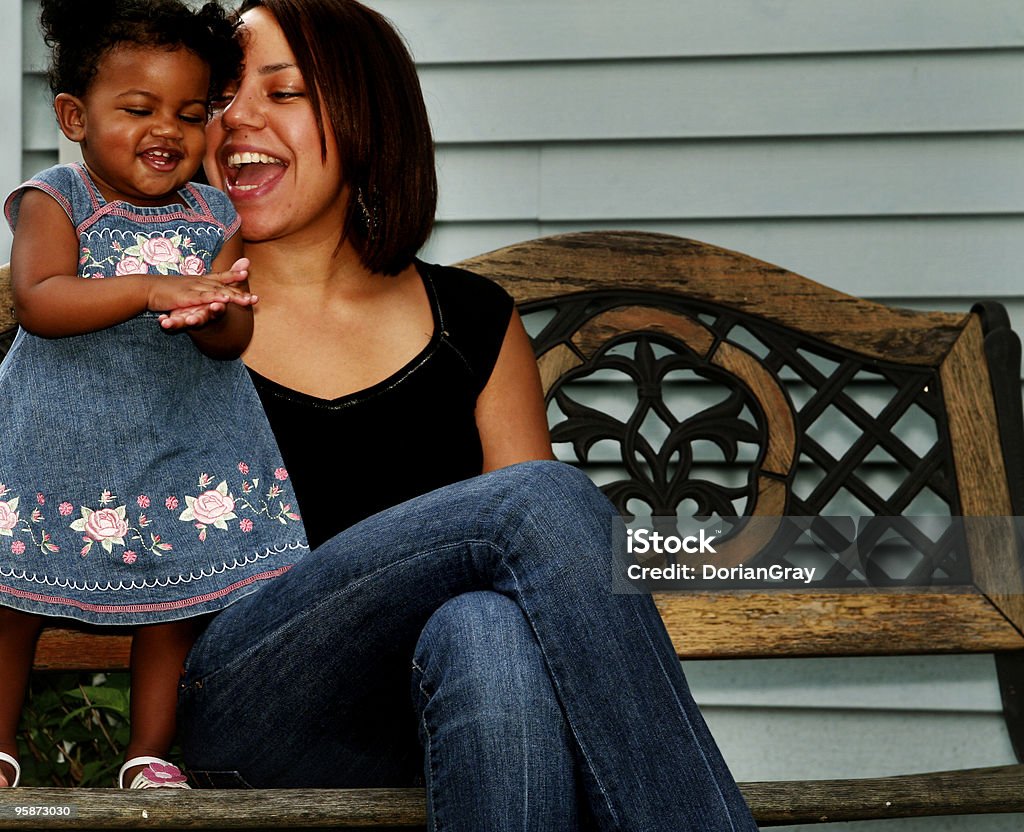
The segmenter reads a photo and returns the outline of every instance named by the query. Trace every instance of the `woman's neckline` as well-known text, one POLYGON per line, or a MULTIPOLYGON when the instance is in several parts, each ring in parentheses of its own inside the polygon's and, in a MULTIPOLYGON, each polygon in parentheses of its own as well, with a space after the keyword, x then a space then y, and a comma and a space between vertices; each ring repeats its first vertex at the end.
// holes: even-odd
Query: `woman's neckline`
POLYGON ((444 332, 444 320, 428 265, 417 259, 414 264, 426 293, 432 316, 433 328, 429 341, 419 352, 401 367, 383 379, 362 389, 331 398, 325 398, 291 388, 272 379, 247 366, 247 370, 259 390, 293 402, 321 408, 338 409, 354 405, 387 392, 401 383, 429 359, 436 349, 444 332))

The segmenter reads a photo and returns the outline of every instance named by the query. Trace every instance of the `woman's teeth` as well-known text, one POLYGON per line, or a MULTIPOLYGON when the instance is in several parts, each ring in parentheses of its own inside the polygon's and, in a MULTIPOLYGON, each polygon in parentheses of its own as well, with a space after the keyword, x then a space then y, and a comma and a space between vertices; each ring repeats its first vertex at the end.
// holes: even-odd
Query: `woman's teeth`
POLYGON ((227 163, 229 167, 240 167, 241 165, 257 163, 262 164, 284 164, 281 160, 263 153, 244 152, 230 154, 227 158, 227 163))
POLYGON ((282 160, 264 153, 246 151, 230 153, 227 157, 227 165, 231 172, 229 179, 231 187, 238 191, 249 191, 254 190, 276 179, 281 173, 285 166, 282 160))

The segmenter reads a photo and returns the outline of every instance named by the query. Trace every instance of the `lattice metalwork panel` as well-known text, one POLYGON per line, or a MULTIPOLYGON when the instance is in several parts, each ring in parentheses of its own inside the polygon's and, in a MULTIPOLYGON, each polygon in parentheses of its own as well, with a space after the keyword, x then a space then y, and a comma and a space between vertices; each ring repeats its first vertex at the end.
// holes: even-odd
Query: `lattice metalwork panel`
POLYGON ((711 519, 720 527, 732 517, 775 515, 823 519, 782 528, 762 557, 798 566, 817 565, 817 586, 969 584, 970 571, 960 526, 948 519, 959 513, 955 478, 937 371, 933 369, 882 364, 742 314, 665 295, 598 293, 521 309, 539 355, 561 353, 560 365, 570 367, 548 392, 549 418, 557 454, 586 469, 625 516, 711 519), (623 306, 668 308, 673 314, 653 331, 629 331, 627 324, 645 315, 611 311, 623 306))

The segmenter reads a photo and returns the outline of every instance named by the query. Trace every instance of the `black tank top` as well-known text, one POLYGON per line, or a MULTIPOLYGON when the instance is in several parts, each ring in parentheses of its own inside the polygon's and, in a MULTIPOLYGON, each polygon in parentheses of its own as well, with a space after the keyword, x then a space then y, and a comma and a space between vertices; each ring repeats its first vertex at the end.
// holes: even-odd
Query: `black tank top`
POLYGON ((495 364, 514 307, 511 297, 494 282, 462 270, 416 262, 434 315, 434 333, 422 352, 390 377, 362 391, 328 401, 290 389, 250 371, 292 480, 311 546, 317 546, 341 530, 378 511, 438 487, 482 473, 482 451, 474 413, 477 396, 485 386, 495 364))

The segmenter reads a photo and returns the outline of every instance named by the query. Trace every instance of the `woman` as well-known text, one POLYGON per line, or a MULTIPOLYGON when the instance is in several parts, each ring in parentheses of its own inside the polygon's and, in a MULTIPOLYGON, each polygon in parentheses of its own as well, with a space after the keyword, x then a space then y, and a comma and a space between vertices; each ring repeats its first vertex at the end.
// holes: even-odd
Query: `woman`
POLYGON ((538 378, 529 344, 507 295, 482 278, 412 260, 431 228, 436 192, 430 134, 413 63, 386 20, 352 0, 266 0, 242 5, 246 69, 209 127, 208 175, 231 196, 242 219, 253 292, 260 296, 251 348, 244 354, 283 450, 315 551, 284 576, 216 616, 189 656, 180 703, 186 761, 210 785, 366 787, 426 783, 431 827, 457 830, 576 829, 593 819, 599 829, 749 830, 757 829, 694 704, 650 597, 609 593, 610 535, 615 511, 581 473, 552 460, 538 378))

